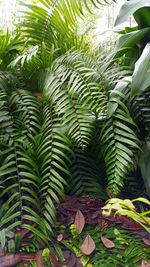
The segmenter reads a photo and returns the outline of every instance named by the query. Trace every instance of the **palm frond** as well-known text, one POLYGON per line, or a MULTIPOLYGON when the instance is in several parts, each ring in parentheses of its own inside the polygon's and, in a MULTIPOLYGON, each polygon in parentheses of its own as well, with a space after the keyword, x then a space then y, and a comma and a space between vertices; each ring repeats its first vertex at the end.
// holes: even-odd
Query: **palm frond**
POLYGON ((23 90, 17 90, 13 92, 10 98, 12 113, 13 116, 15 121, 15 126, 18 133, 18 135, 20 131, 20 135, 23 135, 30 134, 34 136, 35 135, 39 132, 40 124, 39 117, 40 119, 40 111, 39 106, 40 106, 38 101, 30 92, 23 90))
POLYGON ((54 0, 56 1, 48 0, 49 1, 40 0, 38 5, 31 4, 27 4, 24 2, 20 3, 22 4, 25 10, 18 16, 24 20, 20 23, 21 30, 24 34, 24 37, 27 37, 29 42, 33 45, 39 44, 42 48, 43 42, 49 50, 53 45, 60 48, 64 52, 73 47, 81 47, 83 42, 83 47, 87 47, 84 41, 82 34, 77 33, 78 18, 83 19, 86 14, 87 9, 91 13, 91 7, 96 7, 96 8, 100 7, 102 3, 109 3, 104 0, 101 1, 97 0, 91 0, 90 2, 86 0, 81 1, 77 0, 78 1, 70 0, 54 0))
POLYGON ((40 171, 40 177, 39 190, 41 206, 42 206, 43 217, 47 230, 51 232, 52 231, 51 226, 54 225, 55 220, 56 204, 58 204, 61 198, 63 198, 64 190, 64 185, 66 185, 65 177, 70 175, 67 167, 69 160, 67 153, 72 153, 70 148, 70 141, 65 137, 61 131, 60 126, 58 124, 58 120, 53 109, 52 110, 48 104, 43 107, 43 111, 42 115, 43 121, 42 131, 39 137, 36 138, 37 150, 37 154, 38 158, 37 160, 40 171))
POLYGON ((45 87, 46 91, 45 96, 49 97, 49 101, 51 101, 55 105, 55 109, 61 118, 62 127, 64 127, 66 131, 71 138, 71 139, 75 141, 78 145, 83 147, 88 144, 92 134, 93 126, 93 121, 90 117, 88 113, 88 110, 82 108, 82 104, 80 100, 69 92, 68 88, 66 83, 65 87, 66 85, 65 91, 63 86, 61 86, 60 82, 57 78, 57 77, 50 75, 47 80, 48 86, 49 87, 45 87))
POLYGON ((33 152, 32 149, 32 145, 24 140, 19 139, 10 146, 8 144, 3 148, 2 159, 2 165, 0 168, 0 181, 2 189, 1 191, 0 198, 3 199, 2 207, 1 212, 1 219, 0 228, 5 228, 6 226, 8 230, 13 230, 17 227, 19 227, 27 229, 38 235, 42 240, 47 240, 46 235, 44 235, 45 227, 40 216, 41 212, 41 208, 38 196, 38 182, 39 178, 37 174, 36 168, 36 164, 33 160, 31 156, 33 152))
POLYGON ((1 126, 0 133, 0 139, 4 139, 2 138, 7 135, 13 134, 13 127, 12 114, 9 112, 8 107, 7 99, 7 95, 5 91, 6 90, 0 90, 0 122, 1 126))
POLYGON ((89 143, 93 130, 93 121, 95 117, 92 114, 98 115, 100 113, 105 112, 107 100, 106 94, 99 84, 99 80, 97 80, 98 74, 92 69, 87 67, 85 62, 78 58, 82 56, 82 52, 78 51, 74 51, 66 54, 54 61, 51 70, 48 70, 42 82, 40 87, 43 91, 43 95, 54 105, 56 111, 62 119, 62 124, 68 132, 69 136, 79 145, 83 147, 89 143))
POLYGON ((7 67, 9 64, 18 53, 20 48, 22 44, 22 41, 19 35, 10 36, 12 35, 10 33, 7 29, 7 32, 5 33, 0 32, 0 57, 1 61, 0 66, 2 71, 3 68, 3 70, 7 69, 7 67))
POLYGON ((125 183, 124 189, 122 193, 123 193, 123 197, 128 198, 132 198, 132 199, 140 197, 139 196, 139 195, 143 197, 148 197, 146 191, 145 184, 144 186, 142 175, 139 167, 137 167, 134 171, 130 173, 128 177, 126 178, 125 183))
POLYGON ((31 62, 32 58, 36 56, 39 48, 37 44, 36 46, 31 46, 26 49, 23 50, 21 54, 20 54, 10 63, 8 67, 14 68, 19 62, 22 67, 25 63, 27 63, 31 62))
POLYGON ((150 138, 150 92, 149 90, 140 95, 135 97, 133 101, 131 103, 130 108, 133 116, 139 128, 140 133, 140 137, 142 140, 150 138))
POLYGON ((10 136, 14 135, 13 119, 12 116, 10 109, 8 94, 7 95, 8 88, 10 85, 11 75, 6 72, 1 72, 0 75, 0 121, 1 125, 0 132, 0 142, 3 142, 4 139, 8 138, 8 136, 10 136))
POLYGON ((120 98, 120 91, 119 93, 119 98, 115 95, 110 101, 111 108, 115 107, 114 111, 111 116, 107 119, 101 132, 101 139, 104 144, 104 156, 106 167, 106 171, 108 182, 108 189, 115 195, 119 193, 123 187, 124 180, 129 173, 132 169, 134 165, 134 151, 139 150, 139 140, 136 133, 137 129, 135 123, 134 123, 126 106, 120 98))
POLYGON ((47 104, 43 104, 27 91, 21 90, 13 92, 9 100, 11 104, 13 119, 13 125, 17 134, 11 140, 9 139, 5 142, 0 142, 1 153, 0 154, 0 200, 2 208, 0 214, 1 221, 0 226, 1 230, 6 227, 9 231, 19 227, 29 230, 40 240, 47 242, 49 239, 49 234, 52 234, 52 227, 54 226, 55 220, 56 205, 63 196, 64 190, 64 184, 66 187, 66 177, 70 175, 67 165, 71 163, 67 154, 73 153, 70 148, 71 144, 67 137, 61 132, 59 121, 53 109, 47 104))
POLYGON ((104 186, 103 182, 102 167, 101 162, 97 160, 95 156, 93 151, 88 148, 89 149, 82 150, 76 147, 75 147, 73 151, 74 151, 74 155, 72 159, 70 170, 71 174, 71 177, 69 177, 68 182, 69 185, 68 194, 79 196, 84 195, 90 195, 98 197, 100 196, 105 199, 106 197, 105 193, 104 192, 104 186))

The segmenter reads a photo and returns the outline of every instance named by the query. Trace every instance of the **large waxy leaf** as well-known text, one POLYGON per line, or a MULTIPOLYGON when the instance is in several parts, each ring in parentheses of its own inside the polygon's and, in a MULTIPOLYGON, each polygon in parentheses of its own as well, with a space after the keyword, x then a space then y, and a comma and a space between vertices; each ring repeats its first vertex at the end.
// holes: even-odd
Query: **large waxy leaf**
POLYGON ((150 27, 149 27, 139 30, 128 33, 125 34, 120 37, 116 45, 115 50, 108 58, 106 62, 102 68, 104 70, 108 68, 112 61, 118 58, 119 58, 125 54, 138 44, 142 39, 150 33, 150 27))
POLYGON ((116 46, 116 51, 118 51, 120 49, 127 47, 132 47, 136 45, 137 45, 138 42, 146 35, 150 32, 150 27, 149 27, 139 30, 128 33, 125 34, 120 37, 118 42, 116 46))
POLYGON ((135 199, 131 202, 140 201, 148 205, 150 205, 150 201, 148 199, 140 197, 140 198, 135 199))
POLYGON ((143 7, 149 7, 150 5, 150 0, 136 0, 132 1, 126 1, 122 6, 116 20, 115 25, 116 26, 126 21, 134 12, 143 7))
POLYGON ((134 96, 141 93, 142 92, 150 86, 150 43, 148 43, 143 51, 142 55, 141 56, 137 62, 136 61, 135 68, 133 74, 131 86, 132 86, 132 96, 134 96))

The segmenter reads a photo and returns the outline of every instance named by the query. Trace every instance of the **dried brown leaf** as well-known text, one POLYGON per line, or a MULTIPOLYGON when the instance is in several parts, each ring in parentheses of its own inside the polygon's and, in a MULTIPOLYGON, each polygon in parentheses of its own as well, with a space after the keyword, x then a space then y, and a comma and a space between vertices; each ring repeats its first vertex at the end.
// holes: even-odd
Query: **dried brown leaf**
POLYGON ((3 256, 5 253, 3 248, 2 247, 1 245, 0 248, 0 256, 3 256))
POLYGON ((65 261, 66 266, 69 267, 74 267, 76 263, 76 256, 72 253, 65 261))
POLYGON ((39 267, 44 267, 43 259, 42 254, 42 250, 41 250, 37 253, 36 260, 36 266, 39 267))
POLYGON ((108 248, 114 248, 115 246, 115 244, 110 240, 104 237, 101 237, 101 240, 105 247, 108 248))
POLYGON ((18 254, 7 254, 5 255, 0 257, 0 267, 8 267, 8 266, 10 267, 15 265, 21 262, 21 256, 18 254))
POLYGON ((140 267, 150 267, 150 263, 146 262, 147 261, 142 260, 140 267))
POLYGON ((85 218, 83 214, 79 209, 76 213, 75 218, 74 224, 75 224, 78 235, 79 234, 81 233, 85 225, 85 218))
POLYGON ((107 228, 108 224, 106 220, 104 219, 98 219, 98 223, 100 227, 101 230, 105 230, 103 229, 107 228))
POLYGON ((75 267, 83 267, 82 263, 80 262, 79 258, 76 259, 76 263, 75 267))
POLYGON ((80 248, 83 254, 85 255, 89 255, 94 251, 96 247, 95 248, 95 243, 90 235, 87 235, 86 238, 85 238, 83 243, 80 248))
POLYGON ((56 255, 54 254, 56 253, 50 252, 50 254, 49 254, 52 267, 58 267, 58 260, 56 255))
POLYGON ((146 245, 150 245, 150 240, 145 238, 143 238, 143 241, 146 245))
POLYGON ((57 237, 57 241, 60 242, 63 240, 63 234, 59 234, 57 237))

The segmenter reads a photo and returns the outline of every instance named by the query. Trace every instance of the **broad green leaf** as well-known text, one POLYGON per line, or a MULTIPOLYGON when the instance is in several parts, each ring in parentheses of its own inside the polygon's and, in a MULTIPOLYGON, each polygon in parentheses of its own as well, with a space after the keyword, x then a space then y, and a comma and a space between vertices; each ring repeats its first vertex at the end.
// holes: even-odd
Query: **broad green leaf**
POLYGON ((15 253, 15 241, 12 239, 11 238, 8 242, 8 252, 13 253, 15 253))
POLYGON ((134 13, 139 9, 143 7, 149 7, 150 5, 150 0, 133 0, 131 1, 126 1, 122 6, 116 20, 115 25, 116 26, 124 22, 134 13))
POLYGON ((102 68, 103 71, 107 69, 111 63, 114 63, 112 62, 116 60, 115 59, 119 58, 135 47, 140 41, 143 37, 148 35, 150 32, 150 27, 149 27, 139 30, 124 34, 120 37, 116 45, 115 50, 108 58, 106 62, 102 68))
POLYGON ((121 49, 126 47, 126 48, 135 46, 141 39, 149 33, 150 33, 150 27, 149 27, 139 30, 124 34, 120 37, 116 45, 116 49, 115 47, 116 52, 121 49))
POLYGON ((143 153, 141 153, 141 158, 140 156, 139 164, 141 171, 142 175, 146 188, 147 192, 150 198, 150 178, 149 180, 150 175, 149 177, 150 171, 150 149, 148 145, 148 144, 144 146, 143 149, 143 153))
POLYGON ((144 203, 148 205, 150 205, 150 201, 148 199, 141 197, 139 198, 135 198, 137 199, 132 200, 132 202, 139 201, 144 203))
POLYGON ((135 67, 132 78, 132 82, 131 84, 132 90, 131 95, 134 96, 138 94, 143 92, 145 90, 150 86, 150 43, 148 43, 144 49, 142 54, 138 61, 136 62, 135 67))
POLYGON ((0 231, 0 243, 3 249, 5 247, 6 239, 6 234, 5 229, 4 229, 0 231))
POLYGON ((141 8, 134 13, 134 18, 136 21, 138 25, 138 27, 142 28, 149 27, 150 25, 150 21, 149 17, 150 19, 149 15, 150 11, 150 7, 145 7, 141 8))
POLYGON ((127 199, 125 199, 123 205, 125 205, 125 207, 129 208, 127 209, 135 210, 135 206, 133 205, 131 200, 127 199))

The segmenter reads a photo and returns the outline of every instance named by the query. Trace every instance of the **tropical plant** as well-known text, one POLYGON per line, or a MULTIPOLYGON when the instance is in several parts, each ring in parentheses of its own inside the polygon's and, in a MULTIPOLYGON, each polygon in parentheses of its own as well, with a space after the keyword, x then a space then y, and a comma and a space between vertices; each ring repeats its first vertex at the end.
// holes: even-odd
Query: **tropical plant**
POLYGON ((0 32, 0 69, 2 70, 6 70, 6 69, 9 64, 16 56, 17 53, 19 53, 19 49, 20 49, 22 44, 22 40, 17 33, 13 33, 15 34, 12 36, 11 35, 8 29, 5 33, 1 31, 0 32))
POLYGON ((150 205, 150 201, 144 198, 138 198, 131 201, 132 200, 126 199, 124 200, 116 198, 111 198, 113 199, 108 200, 107 204, 102 208, 103 210, 103 215, 106 216, 110 216, 110 215, 114 210, 115 212, 114 216, 115 215, 122 215, 127 216, 130 218, 131 218, 137 222, 150 233, 150 225, 149 218, 146 216, 150 213, 149 209, 148 211, 144 211, 140 213, 136 211, 136 206, 135 208, 134 202, 139 202, 147 204, 149 207, 150 205))
MULTIPOLYGON (((61 242, 60 240, 60 245, 63 251, 68 250, 68 255, 70 251, 70 256, 66 261, 66 263, 74 263, 76 258, 80 260, 80 265, 87 267, 110 266, 110 265, 118 267, 123 266, 141 266, 141 260, 149 262, 149 253, 146 249, 147 246, 140 239, 140 238, 132 234, 126 230, 121 229, 116 227, 102 230, 98 227, 88 226, 79 236, 76 232, 72 224, 71 229, 71 234, 68 238, 64 238, 61 242), (91 236, 95 245, 95 250, 89 255, 85 255, 82 251, 82 244, 84 240, 87 235, 91 236)), ((86 244, 88 250, 91 245, 91 243, 86 244)))
MULTIPOLYGON (((102 1, 83 1, 83 6, 81 1, 51 1, 39 0, 40 5, 34 4, 23 4, 28 9, 23 12, 24 21, 21 20, 18 30, 21 36, 21 45, 15 51, 15 55, 7 62, 7 54, 14 46, 14 42, 9 42, 3 54, 3 70, 0 77, 0 119, 1 123, 0 136, 0 226, 1 231, 5 228, 9 231, 18 232, 25 228, 28 233, 32 248, 36 249, 46 245, 51 245, 56 216, 56 207, 64 196, 64 191, 71 194, 82 195, 86 194, 95 195, 106 198, 105 188, 109 194, 118 195, 124 186, 124 181, 130 171, 135 167, 135 155, 140 146, 138 135, 138 129, 129 111, 126 90, 126 80, 124 90, 120 90, 120 83, 115 82, 125 75, 118 66, 104 71, 98 67, 103 65, 103 60, 98 60, 98 64, 94 61, 97 57, 87 44, 87 37, 76 34, 77 20, 84 15, 84 6, 89 10, 91 5, 102 1)), ((7 33, 4 39, 8 40, 7 33)))
MULTIPOLYGON (((130 66, 131 71, 131 75, 126 82, 121 85, 119 89, 120 92, 124 91, 127 101, 127 106, 129 110, 134 121, 138 125, 139 133, 139 137, 142 143, 143 153, 139 153, 137 157, 138 164, 141 170, 142 175, 144 180, 148 195, 150 194, 149 187, 149 180, 147 175, 149 168, 149 160, 148 162, 149 153, 150 123, 149 125, 150 114, 149 103, 150 105, 149 97, 150 75, 149 77, 150 61, 150 55, 149 51, 150 47, 149 43, 150 39, 149 40, 150 21, 149 17, 150 7, 150 1, 140 1, 137 0, 133 1, 126 1, 121 8, 115 24, 118 25, 125 21, 132 15, 137 23, 137 26, 131 28, 127 27, 121 32, 121 36, 118 41, 115 49, 113 53, 111 54, 103 67, 105 69, 116 61, 121 59, 121 64, 126 68, 126 66, 130 66)), ((135 184, 137 180, 135 177, 135 184)))

